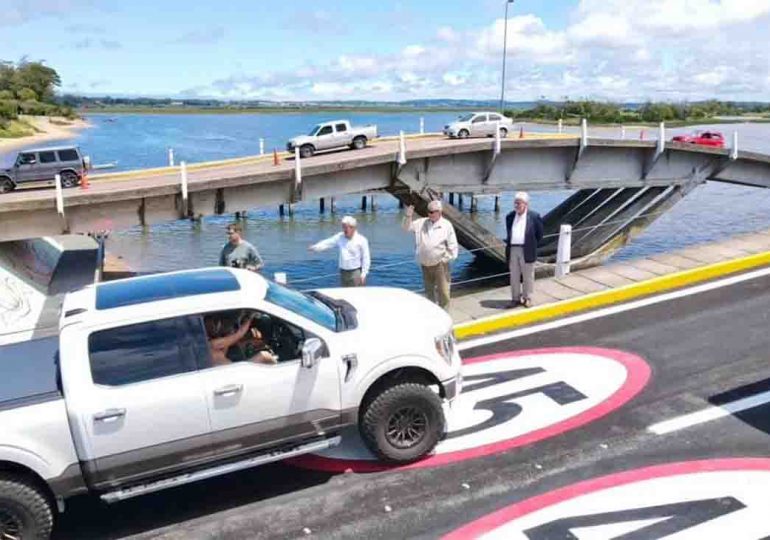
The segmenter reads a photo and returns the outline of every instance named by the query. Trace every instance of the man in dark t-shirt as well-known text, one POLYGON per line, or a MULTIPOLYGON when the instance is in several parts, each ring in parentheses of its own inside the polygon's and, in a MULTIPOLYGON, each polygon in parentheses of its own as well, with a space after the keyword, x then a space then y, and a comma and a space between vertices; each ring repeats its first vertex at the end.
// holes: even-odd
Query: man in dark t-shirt
POLYGON ((256 248, 250 243, 242 238, 242 230, 241 225, 237 223, 229 224, 227 228, 228 243, 223 246, 220 256, 219 262, 220 266, 243 268, 254 271, 259 271, 264 265, 263 261, 256 248))

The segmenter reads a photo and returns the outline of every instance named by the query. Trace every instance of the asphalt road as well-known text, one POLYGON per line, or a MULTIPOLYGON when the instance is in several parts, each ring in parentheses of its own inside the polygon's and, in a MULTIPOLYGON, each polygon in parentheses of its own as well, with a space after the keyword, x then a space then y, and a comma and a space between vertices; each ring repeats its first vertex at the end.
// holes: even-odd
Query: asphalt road
POLYGON ((631 469, 675 462, 731 457, 770 457, 770 406, 763 406, 663 435, 652 434, 647 428, 656 423, 770 389, 770 276, 766 276, 731 286, 519 338, 464 351, 464 358, 524 349, 583 346, 617 349, 642 357, 653 370, 646 387, 629 402, 597 420, 558 435, 496 454, 432 468, 364 474, 352 473, 334 474, 306 471, 282 463, 136 499, 107 507, 89 498, 74 499, 58 525, 58 538, 230 538, 435 538, 508 505, 588 479, 631 469))

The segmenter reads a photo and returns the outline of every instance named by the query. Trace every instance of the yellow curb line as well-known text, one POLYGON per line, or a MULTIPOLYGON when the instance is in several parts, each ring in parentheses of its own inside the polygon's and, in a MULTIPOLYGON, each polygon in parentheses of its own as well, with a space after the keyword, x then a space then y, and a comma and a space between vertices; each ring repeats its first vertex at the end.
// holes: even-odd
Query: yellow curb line
POLYGON ((459 324, 454 327, 456 338, 461 339, 484 334, 504 329, 509 329, 563 316, 569 314, 619 303, 640 297, 674 289, 730 274, 762 266, 770 265, 770 251, 758 254, 673 273, 610 290, 591 293, 581 297, 566 300, 525 310, 518 310, 507 314, 497 315, 459 324))

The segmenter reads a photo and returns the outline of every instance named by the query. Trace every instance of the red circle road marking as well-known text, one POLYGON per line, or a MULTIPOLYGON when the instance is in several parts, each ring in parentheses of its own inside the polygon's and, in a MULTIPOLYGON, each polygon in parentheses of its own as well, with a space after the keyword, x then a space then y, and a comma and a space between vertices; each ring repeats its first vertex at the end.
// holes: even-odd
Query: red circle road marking
POLYGON ((770 459, 762 458, 727 458, 709 460, 682 462, 646 467, 605 476, 577 483, 510 505, 470 523, 444 536, 441 540, 465 540, 479 537, 503 526, 510 522, 542 509, 573 499, 606 489, 651 479, 706 472, 745 471, 770 471, 770 459))
POLYGON ((376 472, 438 466, 497 453, 537 442, 552 437, 594 421, 621 407, 638 394, 646 385, 651 375, 651 370, 648 364, 639 356, 619 350, 589 347, 564 347, 515 351, 465 359, 462 364, 472 364, 505 358, 528 357, 539 355, 566 354, 582 354, 598 356, 612 359, 623 365, 628 373, 624 384, 607 399, 590 409, 557 423, 514 438, 468 449, 432 455, 420 461, 404 466, 393 466, 370 460, 338 459, 317 455, 308 455, 290 459, 286 462, 305 468, 335 473, 350 470, 357 472, 376 472))

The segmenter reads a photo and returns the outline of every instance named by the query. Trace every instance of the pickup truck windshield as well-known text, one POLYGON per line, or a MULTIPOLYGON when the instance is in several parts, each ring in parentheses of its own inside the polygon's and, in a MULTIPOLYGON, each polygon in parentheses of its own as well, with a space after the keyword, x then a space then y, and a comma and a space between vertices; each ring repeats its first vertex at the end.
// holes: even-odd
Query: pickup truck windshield
POLYGON ((337 317, 334 311, 328 306, 319 300, 299 292, 287 288, 269 281, 265 300, 278 306, 298 314, 332 331, 337 331, 337 317))
POLYGON ((322 125, 317 125, 315 126, 314 126, 308 135, 309 136, 315 136, 318 131, 320 130, 321 126, 322 125))

